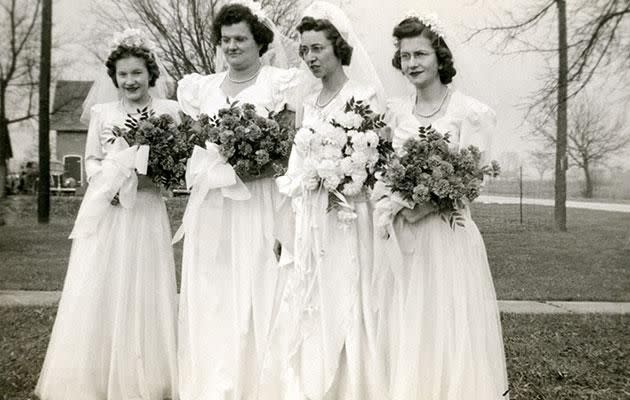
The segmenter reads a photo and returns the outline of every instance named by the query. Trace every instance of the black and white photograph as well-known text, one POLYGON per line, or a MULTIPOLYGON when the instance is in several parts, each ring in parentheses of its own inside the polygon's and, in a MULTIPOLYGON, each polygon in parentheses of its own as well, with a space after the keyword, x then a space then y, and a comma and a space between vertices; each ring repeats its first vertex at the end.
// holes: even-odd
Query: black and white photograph
POLYGON ((630 0, 0 0, 0 400, 624 400, 630 396, 630 0))

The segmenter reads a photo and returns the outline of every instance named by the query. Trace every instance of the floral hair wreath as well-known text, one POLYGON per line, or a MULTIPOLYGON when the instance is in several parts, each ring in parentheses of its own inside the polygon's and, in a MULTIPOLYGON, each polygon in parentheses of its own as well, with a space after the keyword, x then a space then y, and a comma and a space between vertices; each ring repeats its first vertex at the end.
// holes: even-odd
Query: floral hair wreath
MULTIPOLYGON (((444 41, 446 41, 446 30, 444 25, 436 13, 421 14, 416 11, 413 10, 406 12, 401 21, 408 19, 415 19, 417 20, 430 29, 430 30, 444 41)), ((398 45, 398 39, 396 39, 394 44, 398 45)))
POLYGON ((156 48, 153 42, 139 29, 127 29, 122 32, 115 33, 110 43, 110 53, 114 51, 121 46, 133 48, 140 48, 145 49, 155 55, 156 48))

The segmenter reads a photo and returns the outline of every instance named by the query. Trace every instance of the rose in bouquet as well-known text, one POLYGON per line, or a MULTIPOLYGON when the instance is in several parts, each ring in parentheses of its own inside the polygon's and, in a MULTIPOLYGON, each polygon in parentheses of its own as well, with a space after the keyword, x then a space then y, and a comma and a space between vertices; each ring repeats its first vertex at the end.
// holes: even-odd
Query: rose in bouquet
POLYGON ((173 117, 167 114, 157 115, 151 110, 146 109, 138 110, 139 117, 128 115, 123 127, 114 127, 113 132, 115 137, 123 137, 130 146, 148 146, 147 176, 151 177, 154 182, 163 186, 167 189, 182 186, 185 179, 186 162, 193 144, 178 134, 178 126, 173 117))
POLYGON ((286 109, 279 113, 270 113, 268 117, 264 117, 257 114, 255 106, 251 104, 234 102, 227 107, 219 110, 217 115, 212 117, 202 114, 196 124, 188 128, 195 133, 187 135, 195 146, 205 147, 206 140, 219 146, 220 153, 234 169, 238 176, 244 181, 249 181, 267 177, 282 175, 286 170, 294 134, 290 114, 286 109))
POLYGON ((305 126, 296 133, 295 144, 305 157, 303 181, 305 189, 312 190, 322 187, 329 192, 329 210, 337 209, 340 221, 355 219, 354 209, 347 199, 365 193, 372 188, 376 179, 377 172, 385 166, 392 152, 391 143, 379 134, 385 126, 382 115, 374 113, 368 104, 351 98, 346 104, 343 110, 330 116, 329 121, 324 121, 315 126, 305 126))
POLYGON ((393 157, 380 178, 379 199, 377 206, 377 219, 381 219, 380 227, 393 219, 395 213, 406 207, 412 209, 417 205, 430 204, 453 229, 456 225, 463 226, 464 218, 460 211, 465 207, 465 203, 472 201, 479 196, 484 176, 498 176, 500 167, 495 160, 489 165, 481 165, 481 151, 473 145, 456 151, 451 147, 448 133, 443 135, 430 126, 419 128, 419 137, 410 139, 404 143, 401 154, 393 157))

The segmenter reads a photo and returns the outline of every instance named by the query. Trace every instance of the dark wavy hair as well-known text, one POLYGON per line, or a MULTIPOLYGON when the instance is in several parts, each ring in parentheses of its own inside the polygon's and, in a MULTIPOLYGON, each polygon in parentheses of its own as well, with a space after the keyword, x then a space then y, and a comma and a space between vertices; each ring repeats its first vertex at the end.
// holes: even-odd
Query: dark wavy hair
POLYGON ((144 60, 149 76, 149 86, 153 87, 160 74, 159 68, 154 55, 152 52, 145 48, 139 47, 133 47, 121 45, 111 52, 105 64, 108 74, 112 80, 115 87, 118 88, 118 83, 116 79, 116 65, 117 61, 123 59, 131 57, 136 57, 144 60))
MULTIPOLYGON (((317 19, 308 16, 303 17, 296 29, 301 34, 308 31, 324 32, 325 36, 332 44, 335 56, 340 60, 342 65, 346 66, 350 65, 353 49, 343 37, 334 25, 328 19, 317 19)), ((299 55, 303 58, 303 53, 299 55)))
POLYGON ((452 53, 443 38, 434 33, 429 27, 425 25, 416 17, 410 17, 400 22, 393 30, 393 35, 397 43, 397 48, 392 60, 392 64, 396 69, 401 70, 401 57, 399 44, 402 39, 422 36, 430 40, 432 46, 436 53, 438 64, 438 72, 440 80, 443 84, 451 83, 453 78, 456 74, 456 70, 454 66, 452 53))
POLYGON ((232 25, 242 22, 246 22, 256 43, 261 46, 259 52, 259 56, 264 55, 267 51, 274 38, 274 33, 257 18, 248 7, 240 4, 229 4, 222 7, 215 18, 212 27, 212 42, 214 46, 219 46, 221 42, 221 27, 232 25))

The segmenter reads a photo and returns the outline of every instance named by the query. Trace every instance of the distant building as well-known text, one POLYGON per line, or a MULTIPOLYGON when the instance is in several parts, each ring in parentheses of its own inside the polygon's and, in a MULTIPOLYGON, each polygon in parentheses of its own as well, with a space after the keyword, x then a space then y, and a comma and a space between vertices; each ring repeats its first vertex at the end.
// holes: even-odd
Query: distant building
POLYGON ((82 105, 92 85, 92 81, 79 81, 59 80, 56 84, 53 106, 53 111, 50 118, 50 130, 56 132, 56 154, 51 155, 62 163, 63 168, 62 183, 68 178, 73 178, 77 184, 82 186, 87 185, 84 160, 87 125, 81 122, 82 105))
MULTIPOLYGON (((85 151, 85 145, 88 126, 80 121, 83 103, 92 85, 91 81, 58 80, 56 84, 54 95, 53 110, 50 117, 50 129, 56 133, 56 154, 50 155, 62 163, 64 171, 60 182, 65 182, 67 178, 73 178, 79 186, 87 186, 84 155, 85 151)), ((174 99, 175 91, 175 82, 167 81, 169 98, 174 99)))

